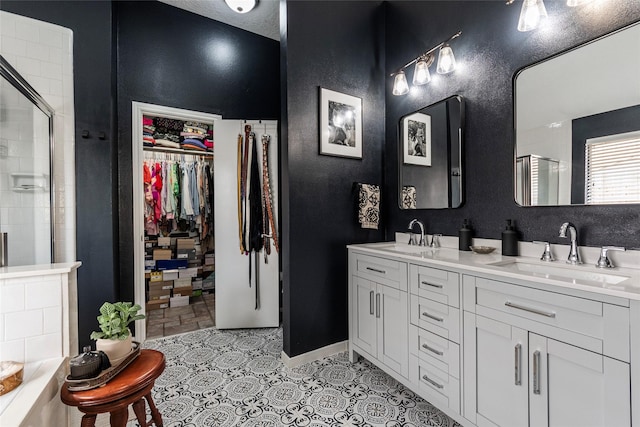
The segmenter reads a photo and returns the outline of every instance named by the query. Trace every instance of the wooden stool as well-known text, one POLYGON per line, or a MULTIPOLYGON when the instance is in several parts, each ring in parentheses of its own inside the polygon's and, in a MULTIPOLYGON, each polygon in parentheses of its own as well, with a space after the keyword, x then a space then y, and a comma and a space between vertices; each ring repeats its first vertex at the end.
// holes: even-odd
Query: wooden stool
POLYGON ((162 353, 154 350, 142 349, 136 359, 120 373, 103 386, 90 390, 74 392, 69 391, 65 382, 61 389, 61 401, 70 406, 75 406, 85 414, 82 419, 81 427, 94 427, 97 414, 110 412, 110 423, 112 427, 125 427, 128 419, 128 407, 132 404, 138 421, 141 426, 149 426, 154 424, 159 427, 163 426, 162 418, 153 401, 151 391, 155 381, 165 369, 165 359, 162 353), (145 404, 143 397, 148 402, 151 412, 151 420, 147 422, 146 417, 145 404))

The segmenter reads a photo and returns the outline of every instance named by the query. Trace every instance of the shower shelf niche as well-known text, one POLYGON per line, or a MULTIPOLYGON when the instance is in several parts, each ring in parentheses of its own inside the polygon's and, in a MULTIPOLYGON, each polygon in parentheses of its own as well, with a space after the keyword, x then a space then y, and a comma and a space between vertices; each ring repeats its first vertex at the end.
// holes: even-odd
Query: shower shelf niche
POLYGON ((11 173, 12 183, 12 190, 16 192, 35 192, 48 191, 48 175, 43 174, 25 173, 11 173))

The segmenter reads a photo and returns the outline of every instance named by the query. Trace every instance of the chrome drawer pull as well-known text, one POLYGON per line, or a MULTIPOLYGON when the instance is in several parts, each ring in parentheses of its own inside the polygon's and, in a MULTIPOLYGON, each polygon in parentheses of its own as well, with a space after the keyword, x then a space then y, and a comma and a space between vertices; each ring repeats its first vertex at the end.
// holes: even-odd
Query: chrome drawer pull
POLYGON ((533 394, 541 394, 540 383, 540 377, 539 379, 540 371, 540 351, 535 351, 533 357, 533 394))
POLYGON ((372 271, 383 274, 386 274, 386 271, 378 269, 371 267, 366 267, 366 269, 372 271))
POLYGON ((422 315, 426 317, 430 318, 439 322, 443 322, 444 320, 443 318, 432 315, 426 312, 423 312, 422 315))
POLYGON ((437 284, 433 284, 425 281, 421 281, 421 285, 422 284, 433 287, 438 288, 443 288, 443 285, 437 284))
POLYGON ((443 352, 435 349, 431 347, 426 344, 422 344, 422 347, 427 350, 432 352, 440 356, 444 355, 443 354, 443 352))
POLYGON ((515 385, 521 385, 521 350, 522 346, 519 342, 515 347, 515 385))
POLYGON ((380 318, 380 293, 377 293, 376 296, 376 318, 380 318))
POLYGON ((528 307, 507 301, 506 300, 505 305, 506 306, 517 309, 530 312, 536 314, 552 318, 556 318, 556 313, 554 312, 549 312, 533 308, 528 307))
POLYGON ((370 291, 370 315, 373 315, 374 313, 374 291, 370 291))
POLYGON ((422 379, 424 380, 431 384, 437 388, 440 389, 444 388, 444 386, 434 381, 427 376, 423 374, 422 379))

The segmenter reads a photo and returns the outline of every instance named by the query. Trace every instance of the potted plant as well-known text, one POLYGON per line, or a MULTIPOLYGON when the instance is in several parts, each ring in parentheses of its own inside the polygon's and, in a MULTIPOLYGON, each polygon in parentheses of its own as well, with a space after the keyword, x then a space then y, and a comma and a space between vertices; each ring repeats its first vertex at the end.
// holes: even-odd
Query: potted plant
POLYGON ((132 322, 145 318, 144 314, 137 314, 141 307, 138 303, 134 305, 130 302, 120 302, 112 303, 106 302, 99 308, 100 314, 97 318, 100 327, 100 331, 95 331, 91 333, 90 338, 96 340, 96 350, 100 350, 105 352, 109 358, 111 364, 114 366, 121 362, 132 350, 132 336, 128 326, 132 322))

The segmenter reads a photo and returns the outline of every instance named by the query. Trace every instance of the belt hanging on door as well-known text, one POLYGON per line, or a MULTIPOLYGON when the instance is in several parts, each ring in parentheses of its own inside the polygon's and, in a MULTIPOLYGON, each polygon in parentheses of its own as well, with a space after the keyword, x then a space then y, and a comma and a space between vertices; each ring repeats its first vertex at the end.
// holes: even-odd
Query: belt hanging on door
POLYGON ((237 199, 238 221, 238 233, 240 252, 245 253, 243 234, 243 228, 244 226, 242 212, 242 207, 244 202, 243 189, 242 172, 243 164, 242 160, 243 150, 243 138, 241 134, 238 134, 237 145, 237 199))
POLYGON ((267 259, 266 255, 270 254, 271 245, 268 238, 272 238, 276 251, 279 252, 279 247, 275 221, 273 213, 273 204, 271 187, 268 163, 269 156, 268 151, 270 140, 271 139, 270 135, 263 135, 261 139, 262 141, 263 185, 263 197, 265 209, 264 233, 263 233, 265 253, 265 264, 267 259), (268 232, 270 227, 271 233, 268 232))
POLYGON ((242 192, 242 239, 245 254, 249 255, 249 245, 247 239, 247 204, 246 200, 248 183, 247 179, 249 160, 250 139, 251 131, 251 125, 245 125, 244 129, 245 131, 244 149, 241 174, 242 192))

